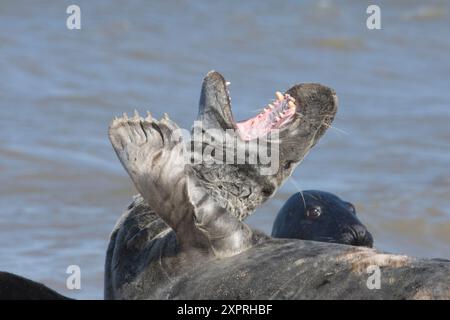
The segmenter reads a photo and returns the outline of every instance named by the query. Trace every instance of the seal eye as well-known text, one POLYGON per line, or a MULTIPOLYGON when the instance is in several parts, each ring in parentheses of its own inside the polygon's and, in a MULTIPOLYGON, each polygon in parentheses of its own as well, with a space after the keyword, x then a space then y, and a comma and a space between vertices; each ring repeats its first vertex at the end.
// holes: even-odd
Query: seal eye
POLYGON ((306 213, 306 217, 312 219, 317 219, 321 214, 321 208, 319 206, 315 206, 307 209, 306 213))

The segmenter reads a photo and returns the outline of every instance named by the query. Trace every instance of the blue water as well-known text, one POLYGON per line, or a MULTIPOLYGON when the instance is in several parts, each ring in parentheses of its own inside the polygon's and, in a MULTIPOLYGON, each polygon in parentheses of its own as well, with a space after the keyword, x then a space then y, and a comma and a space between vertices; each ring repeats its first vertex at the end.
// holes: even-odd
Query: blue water
POLYGON ((333 126, 275 197, 259 209, 248 221, 254 227, 269 232, 276 213, 286 199, 300 188, 332 191, 356 205, 360 218, 373 233, 376 247, 388 251, 426 257, 450 257, 450 4, 446 1, 378 1, 382 15, 382 30, 366 29, 367 5, 365 1, 109 1, 41 1, 33 5, 31 1, 4 0, 0 4, 0 252, 0 270, 8 270, 42 282, 62 293, 77 298, 100 299, 103 291, 103 264, 110 231, 135 191, 108 142, 106 131, 111 118, 124 112, 151 110, 157 117, 166 112, 182 127, 189 128, 196 115, 202 76, 211 69, 220 70, 230 82, 234 114, 239 119, 250 117, 273 97, 275 90, 285 90, 297 82, 319 82, 335 88, 339 97, 340 108, 333 126), (79 265, 82 273, 82 289, 74 292, 65 288, 66 268, 73 264, 79 265), (82 30, 66 29, 66 7, 74 2, 82 8, 82 30))

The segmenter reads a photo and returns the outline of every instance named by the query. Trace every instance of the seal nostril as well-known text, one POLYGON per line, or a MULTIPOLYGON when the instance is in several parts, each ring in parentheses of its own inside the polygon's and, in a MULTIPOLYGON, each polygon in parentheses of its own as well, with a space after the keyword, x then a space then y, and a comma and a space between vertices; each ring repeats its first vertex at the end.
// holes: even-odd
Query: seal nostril
POLYGON ((373 239, 372 236, 364 226, 358 225, 353 225, 355 226, 347 227, 345 231, 347 235, 351 236, 351 241, 349 241, 349 244, 355 246, 359 246, 372 247, 373 243, 373 239))
POLYGON ((365 237, 361 237, 354 239, 354 241, 350 244, 356 246, 372 247, 372 242, 369 238, 365 237))

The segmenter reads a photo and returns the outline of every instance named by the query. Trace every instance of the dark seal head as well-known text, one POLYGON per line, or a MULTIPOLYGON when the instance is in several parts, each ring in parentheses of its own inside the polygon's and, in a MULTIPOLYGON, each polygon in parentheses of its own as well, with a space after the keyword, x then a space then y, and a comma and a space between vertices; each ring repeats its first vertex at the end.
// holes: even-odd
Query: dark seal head
POLYGON ((297 193, 290 197, 279 212, 274 223, 272 231, 272 236, 276 238, 288 238, 326 242, 340 243, 350 245, 359 246, 372 247, 373 243, 373 237, 367 229, 360 221, 356 215, 356 211, 354 205, 341 199, 335 195, 327 192, 314 190, 310 190, 297 193))

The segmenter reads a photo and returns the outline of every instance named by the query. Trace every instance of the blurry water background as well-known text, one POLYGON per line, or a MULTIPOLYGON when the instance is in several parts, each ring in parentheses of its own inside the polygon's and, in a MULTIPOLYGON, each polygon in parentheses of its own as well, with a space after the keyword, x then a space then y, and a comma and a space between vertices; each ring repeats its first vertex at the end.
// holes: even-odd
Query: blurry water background
POLYGON ((299 188, 328 190, 355 204, 360 218, 372 232, 378 249, 424 257, 450 257, 450 6, 448 1, 377 1, 381 8, 382 30, 367 30, 366 1, 168 1, 30 1, 4 0, 0 5, 0 268, 40 281, 62 293, 77 298, 101 299, 103 295, 103 268, 109 233, 135 191, 127 175, 117 159, 107 139, 107 127, 113 116, 126 112, 151 110, 158 117, 167 111, 183 128, 189 128, 196 115, 202 77, 211 69, 220 70, 231 83, 234 113, 237 119, 248 118, 273 98, 274 90, 284 90, 297 82, 319 82, 333 87, 339 94, 340 108, 333 126, 298 168, 290 181, 247 221, 253 226, 269 233, 276 213, 286 199, 299 188), (81 266, 82 290, 72 291, 65 289, 66 267, 73 264, 81 266), (66 29, 66 7, 74 3, 81 7, 82 30, 66 29))

